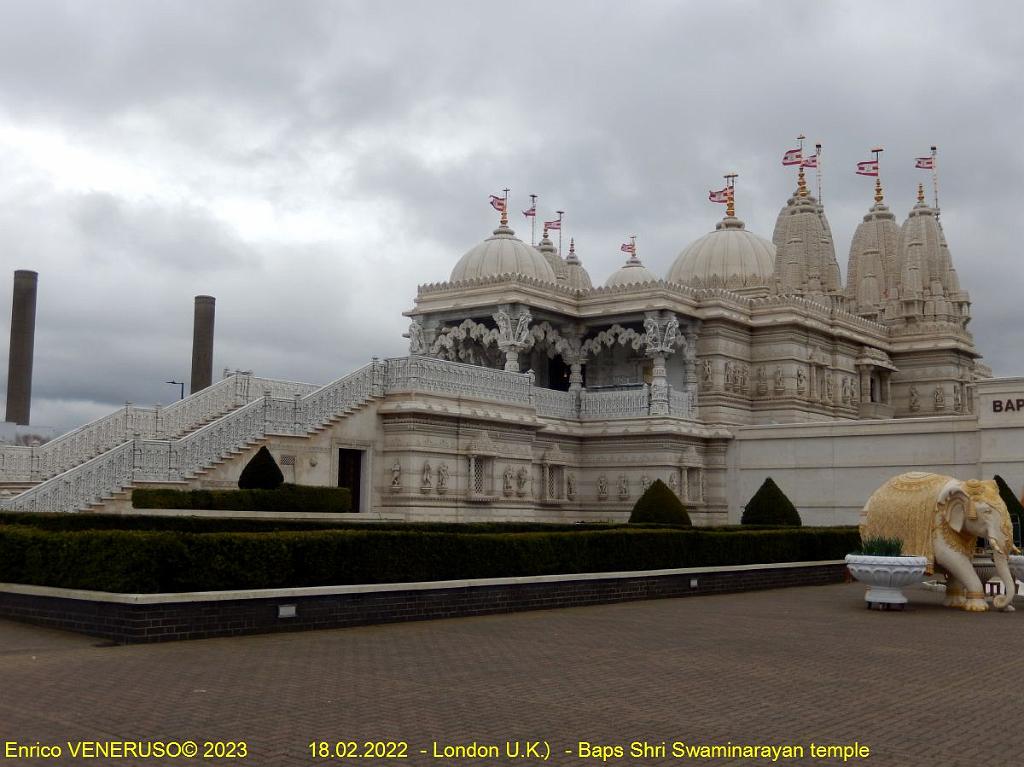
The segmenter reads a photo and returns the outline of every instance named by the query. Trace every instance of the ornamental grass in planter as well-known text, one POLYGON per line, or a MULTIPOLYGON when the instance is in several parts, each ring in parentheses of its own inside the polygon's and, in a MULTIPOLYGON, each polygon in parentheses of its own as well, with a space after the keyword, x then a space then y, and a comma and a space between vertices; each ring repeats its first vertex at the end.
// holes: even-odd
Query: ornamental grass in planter
POLYGON ((852 576, 868 586, 864 598, 868 608, 876 606, 885 609, 894 606, 899 610, 908 600, 902 592, 903 587, 918 582, 923 578, 928 562, 924 556, 902 556, 902 540, 895 538, 868 538, 863 540, 859 551, 846 555, 847 568, 852 576))

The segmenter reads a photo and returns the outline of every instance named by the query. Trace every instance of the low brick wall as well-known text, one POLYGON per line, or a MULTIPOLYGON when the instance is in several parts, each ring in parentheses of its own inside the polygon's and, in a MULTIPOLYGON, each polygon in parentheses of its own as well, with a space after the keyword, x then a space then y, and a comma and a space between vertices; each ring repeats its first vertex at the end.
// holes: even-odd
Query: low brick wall
POLYGON ((837 583, 844 579, 846 565, 841 561, 830 561, 616 573, 601 573, 438 582, 178 594, 117 594, 0 583, 0 617, 98 636, 122 643, 137 643, 352 626, 591 605, 656 598, 670 598, 776 588, 837 583))

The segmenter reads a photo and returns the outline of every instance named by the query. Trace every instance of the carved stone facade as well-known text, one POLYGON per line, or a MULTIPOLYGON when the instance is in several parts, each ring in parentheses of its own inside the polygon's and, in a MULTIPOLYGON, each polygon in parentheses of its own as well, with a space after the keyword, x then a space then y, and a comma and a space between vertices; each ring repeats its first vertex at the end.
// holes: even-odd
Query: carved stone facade
POLYGON ((919 201, 902 230, 879 199, 851 244, 851 277, 856 283, 843 289, 825 209, 800 185, 781 213, 772 243, 730 215, 695 247, 685 247, 664 280, 642 265, 636 253, 602 286, 594 287, 577 250, 564 260, 549 240, 541 251, 518 240, 506 222, 459 260, 448 281, 421 286, 408 316, 409 356, 374 362, 321 388, 237 374, 172 408, 130 408, 85 427, 89 450, 103 453, 87 470, 70 434, 32 452, 6 447, 0 465, 8 480, 43 483, 6 504, 15 508, 78 509, 139 480, 224 487, 254 441, 295 457, 295 482, 337 484, 342 468, 359 479, 359 511, 387 519, 474 519, 621 520, 651 482, 660 478, 682 498, 696 523, 725 523, 731 504, 727 455, 737 430, 798 424, 852 424, 926 417, 966 418, 976 410, 976 388, 987 375, 968 331, 969 299, 958 282, 936 212, 919 201), (242 453, 222 466, 221 455, 242 453))

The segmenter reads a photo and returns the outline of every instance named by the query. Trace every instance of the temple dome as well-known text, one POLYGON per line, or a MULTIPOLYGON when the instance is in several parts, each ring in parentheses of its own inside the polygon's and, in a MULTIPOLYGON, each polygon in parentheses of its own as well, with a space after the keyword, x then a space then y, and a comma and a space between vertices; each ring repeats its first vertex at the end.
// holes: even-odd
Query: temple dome
POLYGON ((574 239, 571 239, 569 252, 565 259, 566 271, 566 281, 569 286, 575 289, 582 290, 590 290, 592 287, 592 282, 588 272, 584 267, 575 250, 574 239))
POLYGON ((638 257, 634 253, 623 265, 606 280, 605 287, 611 287, 652 282, 657 282, 660 278, 653 272, 643 265, 638 257))
POLYGON ((716 229, 695 241, 685 248, 675 260, 667 275, 667 281, 700 288, 737 288, 767 286, 773 274, 775 263, 775 247, 772 242, 746 230, 743 222, 732 216, 728 216, 716 225, 716 229))
POLYGON ((475 246, 462 256, 453 269, 450 282, 506 274, 520 275, 552 283, 556 281, 556 275, 548 261, 538 250, 515 237, 514 231, 503 223, 493 232, 492 236, 475 246))

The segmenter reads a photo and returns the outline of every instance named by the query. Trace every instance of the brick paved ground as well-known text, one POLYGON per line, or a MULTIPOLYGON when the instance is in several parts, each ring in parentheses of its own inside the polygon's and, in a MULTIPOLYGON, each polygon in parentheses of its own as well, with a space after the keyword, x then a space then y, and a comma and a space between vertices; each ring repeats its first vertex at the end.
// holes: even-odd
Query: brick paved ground
MULTIPOLYGON (((864 610, 857 584, 636 603, 352 629, 139 646, 103 646, 89 638, 0 621, 0 740, 47 743, 81 739, 196 739, 246 740, 250 755, 245 761, 147 761, 138 764, 335 765, 308 756, 311 740, 406 740, 413 744, 412 758, 398 765, 447 764, 418 754, 435 740, 443 743, 546 739, 553 744, 553 764, 600 764, 563 754, 579 740, 625 745, 637 739, 715 743, 864 743, 872 749, 867 765, 1008 765, 1021 763, 1020 701, 1024 695, 1024 612, 972 614, 942 609, 931 591, 912 590, 912 608, 900 614, 864 610)), ((611 759, 607 765, 770 764, 736 759, 706 760, 611 759)), ((58 761, 0 759, 0 764, 89 764, 66 758, 58 761)), ((512 760, 456 760, 457 765, 511 765, 512 760)), ((788 764, 839 764, 810 758, 788 764)))

